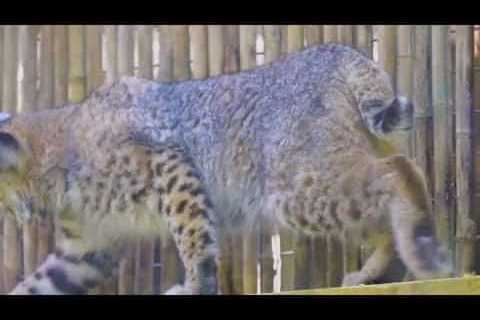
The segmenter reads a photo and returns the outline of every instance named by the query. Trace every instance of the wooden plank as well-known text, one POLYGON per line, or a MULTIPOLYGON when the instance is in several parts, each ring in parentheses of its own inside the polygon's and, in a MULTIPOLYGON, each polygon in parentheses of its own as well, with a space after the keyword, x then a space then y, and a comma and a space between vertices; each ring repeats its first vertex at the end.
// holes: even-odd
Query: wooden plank
POLYGON ((415 281, 374 285, 368 285, 353 287, 348 287, 323 289, 301 290, 284 292, 278 293, 284 295, 480 295, 480 276, 468 276, 461 278, 437 279, 433 280, 415 281))

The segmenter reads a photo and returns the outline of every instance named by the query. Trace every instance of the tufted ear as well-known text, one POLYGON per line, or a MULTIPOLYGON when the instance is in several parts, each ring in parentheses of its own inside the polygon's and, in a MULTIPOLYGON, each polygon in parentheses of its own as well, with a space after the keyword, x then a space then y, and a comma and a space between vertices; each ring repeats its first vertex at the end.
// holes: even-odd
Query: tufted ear
POLYGON ((0 173, 9 172, 20 172, 24 168, 26 160, 26 154, 18 140, 12 135, 8 133, 4 132, 0 132, 0 173))

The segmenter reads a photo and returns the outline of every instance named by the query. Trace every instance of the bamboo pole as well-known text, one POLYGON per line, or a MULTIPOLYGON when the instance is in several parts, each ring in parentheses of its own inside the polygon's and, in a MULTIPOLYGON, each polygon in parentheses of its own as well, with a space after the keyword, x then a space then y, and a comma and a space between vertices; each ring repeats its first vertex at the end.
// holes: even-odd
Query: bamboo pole
POLYGON ((457 272, 461 275, 467 273, 471 273, 474 267, 474 250, 476 226, 473 219, 472 196, 474 193, 474 172, 472 135, 473 133, 472 120, 473 116, 472 109, 472 84, 473 36, 473 31, 472 26, 456 26, 456 86, 455 90, 456 112, 456 146, 457 156, 456 165, 457 187, 457 220, 456 233, 457 243, 456 254, 457 272))
POLYGON ((378 62, 383 68, 391 77, 393 87, 396 88, 396 71, 397 43, 396 39, 397 35, 397 26, 391 25, 380 26, 378 37, 378 62))
POLYGON ((289 53, 301 50, 304 46, 304 29, 302 25, 291 25, 287 26, 287 50, 289 53))
MULTIPOLYGON (((224 64, 223 73, 232 73, 240 71, 240 56, 239 29, 239 25, 226 25, 223 29, 224 34, 223 38, 224 50, 224 64)), ((231 257, 231 269, 233 289, 233 293, 238 294, 243 292, 243 238, 241 233, 230 234, 231 237, 229 253, 231 257)))
POLYGON ((18 43, 17 36, 17 26, 8 25, 4 27, 3 65, 3 95, 2 97, 3 111, 13 113, 13 114, 17 112, 17 78, 18 56, 18 52, 17 47, 18 43))
POLYGON ((163 25, 158 27, 159 35, 159 65, 158 80, 167 82, 173 80, 173 39, 170 30, 171 26, 163 25))
POLYGON ((413 69, 413 103, 415 107, 414 114, 415 127, 414 134, 414 151, 415 159, 417 163, 427 175, 429 186, 431 186, 431 176, 426 173, 430 173, 430 163, 431 153, 430 155, 431 123, 432 116, 430 107, 431 101, 429 91, 430 72, 428 64, 428 56, 430 48, 430 26, 415 26, 415 46, 414 44, 415 55, 413 69))
MULTIPOLYGON (((411 99, 413 90, 413 64, 415 56, 414 55, 414 26, 408 25, 399 25, 397 33, 398 37, 397 52, 397 77, 396 84, 397 94, 405 97, 411 99)), ((412 136, 410 131, 398 132, 395 138, 401 151, 405 154, 412 155, 413 151, 412 144, 412 136)))
MULTIPOLYGON (((17 48, 18 40, 17 36, 18 34, 17 26, 4 26, 4 38, 3 47, 4 51, 3 58, 4 71, 3 76, 3 94, 2 98, 3 110, 12 113, 17 113, 17 78, 18 52, 17 48)), ((4 281, 4 287, 7 292, 13 288, 21 277, 22 270, 21 259, 21 244, 19 240, 19 232, 16 221, 13 217, 6 215, 4 218, 3 228, 3 253, 4 271, 3 275, 4 281)))
MULTIPOLYGON (((133 76, 134 72, 134 41, 133 26, 129 25, 118 25, 118 32, 117 53, 118 63, 117 67, 119 77, 126 76, 133 76)), ((120 259, 118 277, 118 294, 132 294, 134 289, 135 255, 133 244, 129 243, 124 256, 120 259)))
POLYGON ((256 42, 257 26, 253 25, 241 25, 239 31, 240 55, 240 64, 241 70, 245 70, 253 68, 256 66, 256 42))
POLYGON ((69 61, 68 65, 69 73, 69 77, 68 98, 70 103, 77 103, 82 102, 86 95, 86 80, 85 57, 85 33, 84 26, 72 25, 68 25, 68 45, 69 61))
POLYGON ((174 80, 185 80, 190 79, 191 75, 190 66, 189 39, 189 34, 187 25, 176 25, 172 27, 172 31, 175 39, 174 44, 174 80))
POLYGON ((135 256, 134 247, 130 244, 128 244, 123 257, 122 258, 119 263, 118 282, 118 294, 123 295, 128 295, 134 293, 134 288, 135 256))
POLYGON ((354 45, 353 30, 353 26, 351 25, 339 25, 338 28, 338 41, 345 45, 352 46, 354 45))
POLYGON ((153 289, 154 279, 153 275, 154 255, 154 239, 144 239, 137 242, 135 271, 134 290, 135 294, 153 294, 153 289))
POLYGON ((323 30, 324 28, 324 39, 325 43, 335 42, 339 42, 338 29, 337 25, 324 25, 323 30))
POLYGON ((311 257, 312 263, 310 279, 311 279, 310 286, 312 288, 322 288, 327 286, 327 277, 326 279, 327 271, 327 242, 325 237, 319 237, 312 238, 312 250, 311 257))
POLYGON ((373 57, 373 29, 371 25, 357 25, 354 30, 355 38, 354 36, 354 41, 355 47, 371 58, 373 57))
POLYGON ((209 71, 209 75, 212 76, 218 75, 223 73, 224 63, 224 26, 220 25, 208 25, 208 39, 209 71))
POLYGON ((264 63, 267 64, 277 59, 281 56, 281 45, 282 41, 281 34, 281 27, 277 25, 265 25, 264 28, 264 63))
MULTIPOLYGON (((36 100, 37 88, 36 84, 37 80, 37 28, 33 26, 21 26, 19 30, 19 46, 21 61, 23 72, 23 78, 21 84, 21 102, 19 109, 23 111, 34 111, 36 104, 36 100)), ((25 277, 31 274, 35 269, 37 265, 36 257, 37 235, 37 230, 36 219, 30 219, 24 222, 23 227, 23 268, 25 277)))
POLYGON ((19 240, 19 230, 16 222, 14 217, 10 216, 5 216, 4 219, 3 241, 4 261, 4 285, 7 292, 14 288, 21 278, 22 274, 21 255, 21 244, 19 240))
POLYGON ((66 104, 68 100, 68 71, 69 67, 68 60, 68 31, 67 26, 58 25, 53 27, 54 29, 54 97, 55 106, 60 106, 66 104))
MULTIPOLYGON (((273 282, 276 270, 274 268, 274 261, 272 243, 272 233, 270 229, 266 227, 264 222, 262 221, 259 227, 260 231, 260 242, 259 246, 260 258, 261 292, 273 292, 274 286, 273 282)), ((264 31, 264 63, 267 64, 272 62, 279 58, 282 55, 281 48, 282 39, 281 34, 281 26, 275 25, 265 25, 263 29, 264 31)))
POLYGON ((38 227, 37 232, 37 262, 39 263, 43 262, 51 251, 52 245, 52 237, 54 229, 53 226, 53 221, 50 215, 45 216, 47 217, 42 217, 37 219, 37 223, 38 227))
MULTIPOLYGON (((153 273, 154 255, 154 239, 143 239, 137 242, 135 272, 135 293, 140 294, 153 294, 153 289, 154 277, 153 273)), ((138 75, 143 78, 148 79, 153 79, 153 49, 152 45, 153 35, 153 28, 150 26, 141 26, 137 29, 138 45, 138 54, 139 58, 138 75)))
POLYGON ((7 292, 6 291, 4 283, 4 276, 5 272, 4 267, 4 244, 5 240, 4 235, 3 229, 4 231, 4 218, 5 212, 0 212, 0 264, 0 294, 4 294, 7 292))
POLYGON ((149 24, 144 26, 139 26, 137 30, 139 64, 138 67, 138 76, 142 78, 149 79, 153 79, 153 49, 152 45, 153 41, 153 28, 149 24))
POLYGON ((102 67, 102 27, 97 25, 90 25, 85 27, 86 29, 86 70, 87 79, 86 77, 87 89, 87 96, 91 93, 96 89, 103 83, 104 77, 102 67))
POLYGON ((192 64, 192 79, 203 79, 208 77, 208 27, 205 25, 191 25, 190 28, 191 50, 192 64))
POLYGON ((21 64, 23 72, 23 78, 21 84, 21 88, 20 92, 21 96, 21 102, 19 106, 19 110, 24 111, 34 111, 36 106, 37 88, 37 28, 33 26, 20 26, 19 31, 19 45, 21 64))
MULTIPOLYGON (((258 228, 254 228, 253 230, 248 230, 243 236, 243 262, 239 262, 243 265, 243 292, 252 294, 253 293, 257 293, 257 262, 258 258, 257 253, 257 246, 258 228)), ((240 54, 240 66, 241 70, 245 70, 250 69, 256 66, 256 42, 257 26, 247 25, 241 25, 239 30, 240 54)))
POLYGON ((107 25, 104 30, 105 34, 105 41, 106 61, 105 59, 106 65, 105 67, 106 71, 106 82, 111 83, 118 79, 118 74, 117 56, 118 44, 118 35, 117 31, 119 26, 113 25, 107 25))
MULTIPOLYGON (((474 55, 473 68, 474 72, 473 77, 473 87, 474 92, 473 96, 474 108, 474 112, 473 127, 475 128, 475 132, 478 132, 478 128, 480 128, 480 31, 479 26, 475 26, 474 37, 474 55)), ((475 153, 474 164, 475 170, 474 181, 480 181, 480 139, 474 139, 474 147, 475 153)), ((476 187, 475 192, 475 196, 473 202, 473 207, 478 208, 480 204, 480 192, 476 187)), ((475 266, 478 266, 480 262, 480 249, 477 244, 475 255, 475 266)), ((479 211, 475 212, 475 217, 478 217, 478 212, 479 211)))
POLYGON ((324 42, 323 27, 324 26, 318 25, 306 25, 305 27, 304 25, 305 46, 308 47, 320 44, 324 42))
MULTIPOLYGON (((280 231, 281 259, 281 279, 282 283, 281 288, 283 290, 294 290, 297 277, 300 283, 306 281, 305 277, 309 273, 304 271, 305 261, 302 259, 306 257, 305 251, 307 250, 305 239, 299 235, 293 234, 290 230, 284 229, 280 231), (296 267, 301 267, 300 272, 296 272, 296 267), (297 249, 301 253, 297 259, 297 249)), ((304 40, 304 33, 303 26, 293 25, 289 25, 287 28, 287 36, 286 40, 288 53, 299 51, 303 48, 304 40)))
POLYGON ((118 73, 120 77, 125 76, 133 76, 134 72, 134 43, 133 26, 129 25, 118 25, 118 44, 117 54, 118 62, 118 73))
MULTIPOLYGON (((0 26, 0 76, 1 74, 0 83, 0 98, 2 99, 2 103, 3 101, 3 81, 4 69, 3 67, 4 63, 3 59, 4 55, 4 28, 5 30, 4 26, 0 26)), ((3 103, 2 104, 0 107, 0 110, 4 111, 3 103)))
POLYGON ((39 72, 40 86, 38 98, 38 105, 39 109, 44 109, 53 107, 54 101, 54 75, 53 68, 54 70, 53 57, 53 30, 52 26, 45 25, 40 28, 41 41, 40 44, 40 61, 39 72))
POLYGON ((449 141, 452 134, 449 130, 451 126, 449 119, 449 114, 451 111, 449 104, 449 97, 452 93, 448 81, 448 26, 432 26, 432 92, 434 143, 433 145, 434 161, 434 209, 436 220, 437 231, 441 242, 451 250, 452 246, 451 227, 454 221, 454 217, 453 213, 450 209, 449 203, 451 199, 449 190, 451 181, 450 148, 451 144, 449 141))

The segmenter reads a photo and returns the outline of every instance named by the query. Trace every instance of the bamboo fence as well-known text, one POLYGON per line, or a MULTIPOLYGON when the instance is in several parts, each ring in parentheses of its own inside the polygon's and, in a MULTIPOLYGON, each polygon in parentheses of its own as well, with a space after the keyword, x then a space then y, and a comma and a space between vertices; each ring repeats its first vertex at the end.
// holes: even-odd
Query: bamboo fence
MULTIPOLYGON (((337 42, 355 47, 378 62, 390 75, 397 93, 411 98, 415 105, 414 130, 397 138, 402 151, 412 156, 427 173, 434 206, 437 229, 441 240, 451 251, 458 275, 474 273, 480 268, 480 258, 476 232, 479 215, 480 194, 475 184, 480 175, 480 156, 477 129, 480 125, 480 30, 472 26, 354 25, 116 25, 94 26, 72 25, 0 26, 0 87, 1 111, 14 113, 34 111, 83 101, 93 91, 105 82, 112 82, 126 75, 161 81, 200 79, 225 73, 233 73, 274 61, 284 54, 322 43, 337 42)), ((220 286, 223 293, 263 293, 339 286, 345 273, 357 270, 371 251, 366 245, 352 242, 348 234, 343 241, 333 237, 310 238, 284 230, 272 230, 261 224, 244 234, 230 234, 221 236, 220 286)), ((95 292, 99 294, 159 294, 185 277, 182 265, 172 238, 152 240, 139 240, 131 244, 126 255, 118 264, 118 272, 95 292)), ((7 216, 0 219, 0 292, 6 293, 20 280, 34 271, 55 246, 57 223, 50 218, 38 217, 21 226, 7 216)))

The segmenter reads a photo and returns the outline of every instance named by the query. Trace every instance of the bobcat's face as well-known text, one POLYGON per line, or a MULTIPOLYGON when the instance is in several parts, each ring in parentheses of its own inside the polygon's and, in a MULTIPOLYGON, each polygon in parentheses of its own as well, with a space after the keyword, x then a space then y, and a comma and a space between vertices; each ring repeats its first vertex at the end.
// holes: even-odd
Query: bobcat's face
POLYGON ((34 205, 34 198, 36 197, 32 191, 35 190, 33 181, 30 178, 28 172, 30 156, 26 148, 21 144, 19 140, 9 133, 4 132, 0 132, 0 206, 8 213, 13 215, 22 220, 31 216, 34 205))

